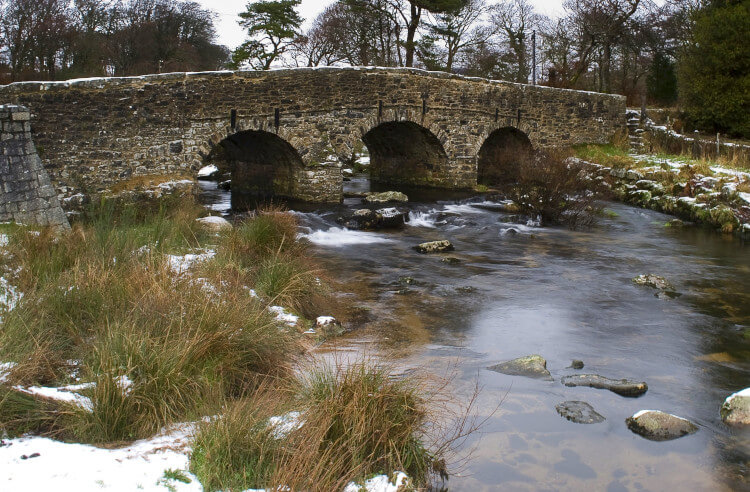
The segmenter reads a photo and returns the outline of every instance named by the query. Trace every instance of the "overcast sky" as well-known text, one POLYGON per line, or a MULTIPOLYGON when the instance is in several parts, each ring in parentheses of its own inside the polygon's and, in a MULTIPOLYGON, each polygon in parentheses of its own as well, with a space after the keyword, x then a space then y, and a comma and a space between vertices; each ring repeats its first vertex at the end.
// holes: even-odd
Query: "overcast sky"
MULTIPOLYGON (((238 14, 243 11, 248 3, 248 0, 196 0, 203 6, 214 11, 218 14, 217 23, 217 32, 219 42, 233 49, 245 40, 244 32, 237 22, 239 19, 238 14)), ((307 24, 329 4, 333 3, 333 0, 302 0, 300 12, 307 24)), ((530 0, 540 12, 550 16, 562 13, 562 0, 530 0)), ((491 0, 487 3, 496 3, 491 0)))

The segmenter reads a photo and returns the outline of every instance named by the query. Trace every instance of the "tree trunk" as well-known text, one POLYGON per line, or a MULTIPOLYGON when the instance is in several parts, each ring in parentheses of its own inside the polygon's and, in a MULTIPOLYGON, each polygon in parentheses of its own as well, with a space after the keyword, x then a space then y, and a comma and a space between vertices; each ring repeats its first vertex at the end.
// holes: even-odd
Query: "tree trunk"
POLYGON ((407 36, 405 44, 405 67, 412 67, 414 60, 415 44, 414 42, 415 34, 419 25, 421 13, 421 7, 416 6, 416 4, 410 2, 410 19, 407 25, 407 36))

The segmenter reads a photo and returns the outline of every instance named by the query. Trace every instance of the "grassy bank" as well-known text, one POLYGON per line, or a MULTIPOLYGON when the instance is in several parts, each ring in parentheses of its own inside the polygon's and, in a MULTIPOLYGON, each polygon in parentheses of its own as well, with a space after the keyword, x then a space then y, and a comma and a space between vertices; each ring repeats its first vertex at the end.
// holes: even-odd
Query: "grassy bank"
POLYGON ((741 168, 733 167, 731 162, 716 162, 666 154, 636 155, 629 154, 620 147, 612 145, 583 145, 575 148, 575 155, 582 160, 603 166, 603 176, 612 182, 614 196, 628 203, 674 215, 684 220, 704 225, 728 234, 750 236, 750 175, 741 168))
POLYGON ((393 379, 387 370, 367 362, 348 367, 314 367, 301 373, 297 369, 309 344, 303 332, 309 324, 290 325, 279 321, 268 307, 280 305, 310 320, 320 315, 337 315, 333 290, 303 241, 298 241, 295 216, 278 209, 262 209, 253 217, 219 233, 211 232, 195 220, 206 212, 190 198, 166 199, 151 206, 123 205, 104 201, 84 213, 68 232, 8 226, 2 231, 8 238, 0 256, 3 283, 19 295, 0 314, 0 433, 12 436, 31 433, 69 441, 111 446, 149 437, 174 424, 203 421, 197 434, 191 468, 208 490, 288 485, 294 489, 330 489, 379 473, 407 472, 415 486, 425 485, 433 474, 444 471, 439 464, 451 438, 427 439, 426 427, 437 418, 417 381, 410 378, 393 379), (304 424, 280 436, 269 422, 291 412, 304 424))

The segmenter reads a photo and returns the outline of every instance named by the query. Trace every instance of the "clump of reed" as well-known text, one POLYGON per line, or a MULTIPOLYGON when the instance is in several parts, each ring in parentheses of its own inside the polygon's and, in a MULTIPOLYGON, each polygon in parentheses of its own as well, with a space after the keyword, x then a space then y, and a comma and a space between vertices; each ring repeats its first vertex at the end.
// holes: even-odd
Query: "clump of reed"
MULTIPOLYGON (((238 227, 239 231, 215 238, 202 230, 195 220, 204 210, 189 200, 147 208, 101 202, 67 233, 57 234, 48 229, 35 230, 19 229, 12 232, 2 261, 10 281, 25 295, 15 308, 4 314, 0 332, 0 362, 14 362, 6 385, 58 385, 72 382, 71 373, 95 385, 82 393, 91 399, 91 409, 68 409, 69 418, 55 421, 58 428, 39 422, 38 429, 88 442, 115 442, 146 437, 168 424, 197 417, 215 409, 217 401, 252 391, 264 378, 284 376, 301 350, 300 336, 293 330, 279 327, 267 311, 267 301, 303 302, 297 279, 314 277, 301 264, 293 271, 263 267, 285 254, 290 261, 301 251, 294 235, 295 224, 286 213, 262 214, 238 227), (249 270, 233 276, 219 265, 205 265, 192 275, 176 275, 167 256, 210 245, 221 252, 234 250, 237 264, 249 270), (251 296, 246 287, 262 279, 264 299, 251 296)), ((34 426, 32 415, 41 418, 45 412, 26 412, 24 419, 16 419, 18 432, 34 426)), ((14 393, 2 397, 10 408, 25 398, 14 393)))
POLYGON ((318 365, 303 373, 290 384, 259 397, 241 399, 228 405, 221 418, 203 424, 195 439, 191 468, 207 490, 243 490, 249 488, 287 487, 292 490, 341 490, 349 483, 377 474, 391 475, 399 470, 405 472, 415 487, 427 486, 434 478, 447 476, 445 458, 451 446, 473 429, 465 417, 449 432, 434 423, 445 418, 445 407, 435 403, 436 388, 415 375, 396 375, 389 368, 370 361, 358 361, 348 365, 336 363, 318 365), (269 420, 274 416, 286 425, 269 420))

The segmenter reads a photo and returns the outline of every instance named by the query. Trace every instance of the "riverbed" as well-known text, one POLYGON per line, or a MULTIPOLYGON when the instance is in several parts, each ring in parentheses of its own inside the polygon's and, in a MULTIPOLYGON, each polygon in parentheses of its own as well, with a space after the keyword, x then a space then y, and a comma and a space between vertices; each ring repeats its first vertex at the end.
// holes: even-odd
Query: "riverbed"
MULTIPOLYGON (((472 453, 447 484, 451 491, 506 490, 737 490, 749 487, 750 433, 730 429, 721 422, 719 410, 725 397, 750 385, 750 247, 736 239, 699 228, 665 228, 670 216, 617 203, 607 203, 608 214, 592 230, 580 231, 540 226, 527 218, 505 213, 484 197, 444 196, 439 201, 433 193, 406 203, 410 219, 404 230, 377 232, 350 231, 335 222, 348 209, 362 208, 360 199, 347 199, 341 206, 291 207, 300 219, 301 235, 308 238, 330 274, 347 284, 366 286, 354 294, 364 313, 355 330, 320 347, 319 352, 337 357, 387 354, 402 371, 417 369, 452 378, 451 389, 460 401, 469 401, 477 381, 482 388, 474 408, 484 424, 458 451, 472 453), (691 420, 700 427, 697 433, 669 442, 648 441, 627 429, 624 419, 643 409, 662 410, 691 420), (563 375, 589 373, 648 382, 648 393, 638 398, 626 398, 602 389, 564 387, 560 381, 563 375), (553 377, 551 381, 488 372, 486 366, 530 354, 542 354, 553 377), (589 402, 607 420, 591 425, 572 423, 557 414, 554 406, 569 399, 589 402), (664 276, 677 288, 678 298, 657 297, 654 290, 631 283, 634 276, 649 273, 664 276), (412 249, 417 243, 448 238, 456 248, 452 253, 421 255, 412 249), (572 359, 583 360, 584 370, 570 369, 572 359)), ((214 183, 203 183, 205 202, 216 211, 230 214, 230 193, 216 189, 214 183)), ((362 191, 370 187, 366 178, 358 177, 347 183, 348 190, 362 191)))

